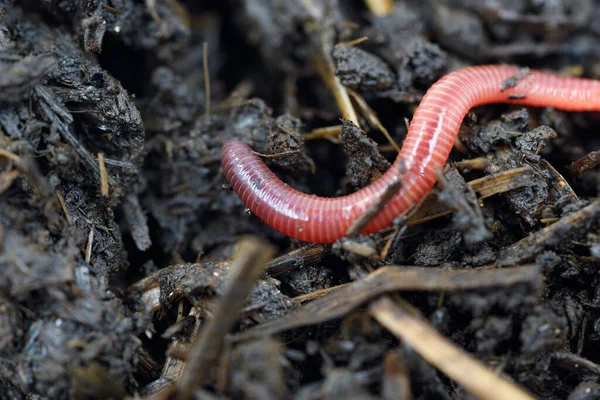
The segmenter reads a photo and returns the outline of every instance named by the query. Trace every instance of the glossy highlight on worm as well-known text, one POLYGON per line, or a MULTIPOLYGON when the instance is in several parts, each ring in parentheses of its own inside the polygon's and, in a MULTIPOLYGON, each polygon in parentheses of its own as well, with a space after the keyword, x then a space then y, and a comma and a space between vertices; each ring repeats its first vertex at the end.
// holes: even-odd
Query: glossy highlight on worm
MULTIPOLYGON (((403 187, 365 228, 363 234, 373 233, 390 226, 398 215, 419 202, 433 187, 437 179, 437 171, 443 168, 451 151, 460 126, 466 113, 475 106, 493 103, 504 103, 550 107, 570 111, 600 111, 600 81, 586 79, 562 77, 552 74, 510 66, 498 65, 468 67, 455 71, 443 77, 429 89, 415 112, 406 137, 394 165, 404 160, 403 187)), ((269 225, 288 236, 309 242, 332 243, 345 236, 348 227, 373 204, 396 178, 397 168, 391 168, 375 182, 354 193, 339 198, 324 198, 299 192, 282 182, 246 144, 238 141, 227 141, 222 148, 221 159, 223 170, 231 187, 251 211, 269 225)))

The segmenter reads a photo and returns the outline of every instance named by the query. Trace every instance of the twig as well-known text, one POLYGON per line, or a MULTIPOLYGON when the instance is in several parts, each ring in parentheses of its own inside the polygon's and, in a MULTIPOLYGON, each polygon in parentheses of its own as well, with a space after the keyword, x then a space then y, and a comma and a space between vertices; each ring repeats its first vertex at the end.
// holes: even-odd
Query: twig
POLYGON ((548 249, 553 249, 558 248, 569 240, 577 240, 581 237, 583 237, 594 227, 598 226, 600 219, 600 200, 596 200, 589 205, 574 213, 563 217, 558 221, 551 225, 537 231, 533 233, 501 251, 498 266, 511 266, 531 258, 542 251, 548 249))
POLYGON ((600 165, 600 151, 593 151, 580 158, 572 163, 567 167, 571 174, 578 177, 583 175, 588 170, 600 165))
POLYGON ((403 171, 402 163, 399 163, 397 179, 393 183, 388 186, 376 202, 369 207, 364 213, 351 224, 346 233, 346 238, 357 237, 368 224, 385 206, 400 189, 402 186, 402 182, 401 175, 403 171))
POLYGON ((200 337, 192 347, 187 365, 178 384, 177 399, 187 400, 192 397, 196 389, 202 385, 208 377, 213 367, 218 364, 218 360, 224 343, 225 336, 229 333, 255 282, 263 271, 265 265, 275 253, 274 247, 269 244, 258 239, 249 237, 240 241, 237 253, 232 263, 223 298, 213 318, 209 320, 205 328, 200 333, 200 337))
POLYGON ((371 315, 380 323, 400 339, 404 341, 417 353, 452 379, 464 386, 467 391, 483 400, 534 400, 531 396, 518 386, 499 376, 475 358, 456 346, 436 331, 429 323, 425 321, 407 304, 403 302, 396 304, 386 296, 369 307, 371 315))
POLYGON ((395 291, 441 291, 452 292, 469 289, 482 289, 492 287, 508 287, 517 284, 526 284, 532 287, 531 291, 540 291, 542 283, 539 265, 526 265, 521 267, 505 269, 453 270, 445 270, 428 268, 391 266, 382 267, 361 279, 342 286, 326 289, 327 295, 306 304, 278 319, 258 325, 233 336, 232 340, 239 341, 260 338, 300 327, 315 325, 340 318, 347 314, 367 301, 388 292, 395 291))
POLYGON ((18 162, 21 160, 21 157, 15 154, 4 149, 0 149, 0 156, 7 158, 13 161, 18 162))
POLYGON ((265 269, 268 274, 273 277, 284 273, 290 271, 296 270, 304 266, 321 260, 331 254, 330 246, 321 244, 310 244, 292 251, 279 257, 274 259, 267 264, 265 269))
POLYGON ((558 351, 553 354, 553 362, 560 368, 580 374, 585 375, 589 374, 592 375, 600 375, 600 365, 597 364, 587 359, 572 353, 565 351, 558 351))
POLYGON ((67 221, 70 225, 72 222, 72 220, 69 212, 67 208, 65 200, 61 192, 57 190, 56 191, 56 195, 63 211, 67 220, 67 221))

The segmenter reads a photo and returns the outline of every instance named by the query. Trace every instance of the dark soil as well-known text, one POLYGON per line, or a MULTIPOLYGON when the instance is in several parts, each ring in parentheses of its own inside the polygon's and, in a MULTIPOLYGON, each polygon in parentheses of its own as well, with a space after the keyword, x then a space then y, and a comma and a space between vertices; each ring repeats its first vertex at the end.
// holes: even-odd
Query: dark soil
POLYGON ((230 138, 249 143, 285 182, 300 190, 324 196, 339 196, 368 185, 386 171, 396 154, 375 120, 401 145, 410 119, 425 91, 443 75, 462 66, 502 62, 600 80, 600 0, 546 1, 398 0, 390 14, 377 17, 363 1, 236 0, 210 1, 174 0, 0 0, 0 399, 167 398, 182 374, 188 352, 210 319, 219 320, 220 300, 234 292, 227 284, 236 246, 242 236, 251 235, 276 245, 277 255, 251 290, 235 324, 206 379, 196 385, 198 399, 344 399, 403 398, 428 399, 473 398, 464 389, 368 315, 368 303, 385 293, 412 304, 432 327, 493 370, 505 374, 535 397, 550 399, 600 399, 600 221, 599 114, 494 105, 476 108, 464 122, 457 145, 430 202, 442 211, 429 218, 402 216, 395 228, 369 237, 349 238, 333 246, 309 245, 287 238, 248 213, 236 194, 227 188, 219 160, 221 145, 230 138), (355 286, 358 299, 344 304, 326 289, 368 277, 384 265, 414 266, 420 271, 412 285, 355 286), (528 279, 512 279, 512 268, 491 283, 485 278, 426 285, 441 273, 491 271, 509 267, 531 268, 528 279), (343 118, 323 69, 328 65, 351 95, 360 126, 343 118), (515 170, 527 172, 526 178, 488 197, 469 182, 515 170), (390 389, 393 376, 405 376, 404 395, 390 389), (206 86, 204 60, 208 66, 210 90, 206 86))

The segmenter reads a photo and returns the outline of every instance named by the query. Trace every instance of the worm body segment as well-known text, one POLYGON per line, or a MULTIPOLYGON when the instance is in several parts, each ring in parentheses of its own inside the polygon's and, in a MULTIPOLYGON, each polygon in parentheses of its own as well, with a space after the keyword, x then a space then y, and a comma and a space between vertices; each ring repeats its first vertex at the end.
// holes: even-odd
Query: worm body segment
MULTIPOLYGON (((448 74, 433 85, 427 92, 415 113, 400 152, 395 162, 404 161, 403 186, 387 205, 366 227, 362 233, 367 234, 389 227, 398 215, 417 203, 431 190, 437 179, 437 170, 443 168, 451 151, 458 131, 466 113, 475 106, 493 103, 506 103, 550 107, 570 111, 585 111, 600 110, 600 81, 576 78, 568 78, 533 70, 524 70, 518 67, 489 65, 464 68, 448 74)), ((394 181, 398 168, 391 168, 375 182, 354 193, 338 198, 324 198, 299 192, 278 179, 248 145, 237 141, 227 141, 222 148, 221 161, 227 179, 233 189, 251 211, 269 225, 287 235, 304 241, 322 243, 332 243, 343 237, 353 221, 378 199, 388 185, 394 181)))

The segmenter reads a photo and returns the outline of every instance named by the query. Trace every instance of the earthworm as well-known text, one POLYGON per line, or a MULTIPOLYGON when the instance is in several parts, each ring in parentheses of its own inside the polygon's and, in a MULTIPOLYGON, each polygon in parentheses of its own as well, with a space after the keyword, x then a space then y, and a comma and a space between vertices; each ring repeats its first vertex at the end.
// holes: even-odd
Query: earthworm
POLYGON ((587 79, 562 77, 544 72, 503 65, 489 65, 463 68, 450 73, 440 79, 427 91, 413 117, 403 144, 393 167, 372 184, 346 196, 334 198, 324 198, 300 192, 283 183, 246 144, 235 140, 227 141, 222 148, 221 161, 226 178, 235 192, 252 212, 269 225, 288 236, 309 242, 332 243, 345 236, 348 227, 376 201, 389 185, 397 179, 398 163, 403 160, 402 187, 380 212, 365 227, 361 234, 370 234, 391 226, 395 218, 410 207, 416 205, 433 187, 437 179, 437 174, 444 166, 451 151, 464 116, 472 107, 493 103, 503 103, 550 107, 570 111, 587 111, 600 110, 600 82, 587 79))

